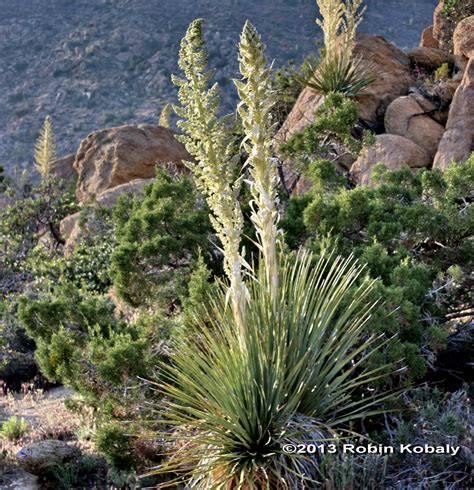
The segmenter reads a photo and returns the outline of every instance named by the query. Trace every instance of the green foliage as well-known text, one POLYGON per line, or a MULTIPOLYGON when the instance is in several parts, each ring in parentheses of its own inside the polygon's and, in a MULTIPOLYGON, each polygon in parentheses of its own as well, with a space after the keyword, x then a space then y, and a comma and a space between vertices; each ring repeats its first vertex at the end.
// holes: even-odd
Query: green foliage
MULTIPOLYGON (((60 236, 59 228, 60 220, 78 210, 72 190, 62 182, 50 177, 34 187, 26 186, 22 189, 13 190, 12 203, 0 211, 0 259, 2 264, 3 274, 2 279, 10 278, 11 288, 18 289, 21 284, 15 284, 15 276, 24 276, 31 277, 31 272, 27 260, 31 253, 41 240, 42 246, 50 250, 52 254, 62 245, 63 241, 60 236)), ((1 288, 6 292, 9 289, 5 286, 1 288)))
POLYGON ((183 302, 183 317, 182 322, 183 336, 191 338, 195 333, 193 330, 194 320, 196 316, 202 315, 205 311, 204 306, 208 297, 214 295, 217 291, 217 284, 210 282, 211 276, 211 272, 206 265, 201 255, 199 255, 196 265, 191 274, 188 284, 188 295, 183 302))
POLYGON ((148 324, 129 324, 117 317, 114 304, 106 297, 80 290, 69 284, 60 286, 52 292, 35 299, 27 296, 21 297, 18 315, 27 332, 35 341, 37 346, 36 358, 43 374, 49 379, 72 387, 81 394, 94 406, 99 407, 102 411, 113 410, 117 402, 119 410, 124 410, 127 400, 121 392, 123 388, 135 384, 138 376, 149 376, 156 360, 151 351, 150 341, 153 337, 148 324))
MULTIPOLYGON (((357 455, 329 455, 322 456, 322 459, 318 469, 320 473, 320 480, 322 484, 322 488, 335 489, 344 489, 348 488, 356 490, 379 490, 386 487, 387 465, 387 458, 369 454, 357 455)), ((351 443, 347 439, 345 443, 351 443)), ((357 444, 360 441, 353 441, 357 444)))
POLYGON ((112 254, 110 272, 116 290, 121 297, 134 306, 156 302, 160 296, 166 296, 165 286, 173 288, 175 298, 182 288, 182 281, 186 277, 190 262, 197 257, 199 247, 208 255, 210 244, 209 240, 211 228, 206 208, 200 200, 189 179, 185 177, 175 180, 162 170, 153 183, 145 188, 143 197, 135 198, 132 203, 127 199, 120 199, 114 210, 114 217, 116 224, 117 246, 112 254))
POLYGON ((121 426, 116 424, 112 424, 99 428, 96 435, 96 447, 105 457, 108 463, 116 470, 130 470, 134 465, 135 459, 131 442, 131 436, 127 434, 121 426))
POLYGON ((99 235, 87 236, 76 244, 72 252, 65 256, 60 253, 53 254, 42 246, 34 247, 27 260, 27 264, 35 279, 35 285, 39 290, 48 291, 53 289, 59 284, 70 284, 91 292, 106 293, 111 285, 111 279, 109 274, 110 258, 115 246, 113 233, 106 233, 99 235))
POLYGON ((407 453, 394 455, 390 460, 390 472, 398 485, 416 485, 422 487, 428 481, 437 488, 445 488, 459 485, 463 488, 471 488, 473 464, 469 449, 472 426, 472 417, 469 397, 465 389, 451 393, 443 393, 440 389, 423 386, 405 395, 403 399, 408 409, 403 415, 396 417, 393 423, 392 438, 388 443, 439 446, 449 443, 453 447, 459 447, 461 451, 455 456, 449 457, 449 471, 447 471, 447 455, 439 454, 423 454, 423 456, 407 453), (404 468, 403 480, 398 477, 399 468, 404 468))
POLYGON ((294 160, 305 170, 311 161, 317 159, 337 159, 337 155, 347 152, 356 156, 361 151, 364 144, 371 144, 370 134, 365 134, 362 140, 355 138, 353 133, 359 117, 355 102, 340 93, 330 93, 316 110, 314 114, 314 122, 309 123, 299 132, 290 137, 279 149, 279 153, 285 158, 290 158, 294 160))
POLYGON ((69 490, 73 488, 83 487, 86 482, 95 482, 98 476, 98 472, 100 468, 100 463, 97 457, 90 455, 86 455, 77 461, 63 463, 57 466, 53 469, 52 474, 56 488, 64 490, 69 490))
POLYGON ((434 79, 437 81, 442 81, 446 80, 450 77, 451 73, 451 69, 449 65, 449 63, 442 63, 436 70, 434 74, 434 79))
POLYGON ((260 488, 299 488, 304 478, 317 478, 317 461, 294 454, 284 454, 281 446, 286 443, 316 442, 336 435, 333 431, 347 422, 377 411, 376 404, 384 397, 374 395, 371 389, 380 372, 362 369, 363 359, 374 354, 374 339, 364 339, 365 323, 373 307, 368 300, 372 285, 364 281, 355 295, 350 294, 352 286, 362 271, 352 260, 321 260, 313 267, 311 255, 304 254, 281 264, 277 303, 280 307, 275 310, 273 292, 268 288, 266 272, 261 268, 255 281, 249 282, 250 296, 243 339, 236 328, 235 319, 226 306, 225 290, 208 299, 207 316, 195 319, 202 338, 201 344, 190 341, 184 343, 174 357, 174 365, 165 368, 167 383, 160 388, 171 400, 167 408, 158 408, 167 425, 182 427, 175 433, 165 433, 163 437, 174 439, 186 438, 187 444, 173 446, 171 459, 162 471, 180 471, 193 488, 231 488, 239 486, 250 488, 258 484, 260 488), (357 388, 365 394, 361 399, 352 398, 357 388), (345 305, 349 293, 352 301, 345 305))
POLYGON ((376 333, 397 334, 397 338, 377 361, 379 365, 404 358, 409 378, 420 378, 426 373, 427 361, 421 352, 435 354, 444 345, 447 333, 442 327, 449 306, 466 300, 462 282, 455 280, 451 274, 472 267, 474 216, 472 208, 466 199, 471 195, 474 178, 474 156, 462 165, 450 167, 444 174, 435 170, 414 175, 408 170, 391 173, 381 166, 375 173, 378 183, 377 187, 360 187, 349 190, 328 162, 316 161, 310 167, 310 174, 313 178, 314 185, 310 195, 291 199, 283 224, 287 235, 287 243, 293 247, 306 243, 316 252, 327 248, 328 236, 332 247, 344 255, 354 254, 367 265, 367 273, 378 281, 375 287, 376 295, 384 299, 384 307, 371 318, 370 327, 376 333))
POLYGON ((345 54, 336 54, 330 57, 325 57, 321 62, 310 78, 306 80, 306 85, 316 92, 324 94, 329 94, 333 92, 338 92, 352 98, 367 95, 365 89, 375 81, 375 77, 371 73, 365 62, 359 58, 352 59, 345 54))
POLYGON ((474 8, 471 3, 467 0, 443 0, 443 4, 442 13, 447 16, 455 18, 458 22, 464 18, 474 13, 474 8))
POLYGON ((3 422, 0 431, 0 437, 5 438, 11 440, 16 440, 20 439, 26 435, 30 431, 31 427, 25 419, 12 416, 7 420, 3 422))

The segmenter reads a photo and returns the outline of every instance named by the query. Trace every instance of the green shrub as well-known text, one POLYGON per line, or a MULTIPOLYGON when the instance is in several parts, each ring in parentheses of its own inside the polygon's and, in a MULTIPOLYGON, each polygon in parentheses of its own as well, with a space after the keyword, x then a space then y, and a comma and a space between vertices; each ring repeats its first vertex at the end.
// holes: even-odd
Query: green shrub
POLYGON ((403 398, 404 403, 408 410, 401 415, 396 417, 392 423, 390 432, 392 439, 388 440, 386 431, 380 440, 384 443, 440 446, 449 444, 460 449, 457 455, 449 457, 442 454, 427 454, 419 455, 407 453, 394 455, 390 458, 388 476, 386 483, 388 487, 395 484, 403 486, 425 487, 428 482, 434 488, 471 488, 473 483, 473 472, 474 467, 470 449, 472 425, 471 405, 467 391, 462 389, 452 393, 444 393, 437 388, 423 386, 406 394, 403 398), (400 468, 403 468, 403 475, 400 479, 400 468))
POLYGON ((279 152, 283 157, 291 159, 301 166, 300 170, 307 172, 309 163, 317 159, 337 159, 337 154, 349 153, 357 157, 364 145, 372 143, 370 133, 365 133, 362 139, 357 139, 352 135, 359 118, 356 103, 341 93, 330 93, 316 110, 314 114, 314 122, 308 123, 301 132, 296 133, 280 146, 279 152), (337 147, 339 151, 334 154, 333 147, 337 147))
POLYGON ((35 299, 27 296, 21 298, 19 308, 19 317, 27 332, 35 340, 37 347, 36 356, 40 369, 49 380, 58 381, 73 388, 81 394, 102 413, 112 415, 117 411, 122 414, 127 408, 127 403, 134 403, 135 397, 141 394, 136 390, 127 390, 128 397, 123 396, 124 387, 128 387, 138 383, 137 376, 146 377, 150 376, 156 360, 153 353, 153 341, 160 330, 156 324, 152 327, 144 322, 128 323, 116 316, 114 304, 107 297, 77 289, 70 285, 57 287, 53 292, 35 299))
POLYGON ((467 271, 472 266, 474 217, 472 208, 466 198, 471 195, 474 178, 474 155, 466 163, 449 168, 444 174, 435 170, 414 175, 408 170, 391 173, 381 167, 374 173, 379 183, 374 187, 348 188, 328 161, 319 161, 311 164, 309 173, 315 185, 309 195, 290 200, 285 218, 282 223, 287 235, 287 243, 294 247, 304 243, 316 252, 332 247, 345 256, 353 254, 367 265, 367 273, 378 282, 375 287, 376 295, 384 299, 384 307, 374 314, 370 324, 371 331, 398 336, 377 362, 378 365, 404 358, 408 369, 404 376, 414 379, 424 376, 427 369, 427 352, 434 356, 444 345, 448 331, 442 327, 449 307, 466 301, 463 291, 466 286, 463 281, 452 276, 456 271, 467 271))
POLYGON ((117 470, 129 470, 135 465, 135 458, 131 441, 131 436, 127 434, 121 426, 115 424, 102 427, 97 431, 96 438, 96 446, 99 452, 103 454, 110 465, 117 470))
POLYGON ((0 437, 2 437, 11 440, 15 440, 20 439, 26 435, 30 431, 31 427, 25 419, 14 416, 3 422, 0 430, 0 437))
POLYGON ((93 455, 87 454, 77 461, 63 463, 53 468, 52 475, 56 488, 67 490, 74 488, 84 488, 86 485, 98 483, 100 466, 101 466, 99 459, 93 455))
POLYGON ((434 74, 434 79, 437 81, 442 81, 446 80, 450 77, 451 71, 451 67, 450 69, 449 63, 442 63, 436 70, 434 74))
POLYGON ((112 254, 110 271, 115 288, 120 296, 134 306, 155 303, 164 297, 179 293, 183 286, 182 282, 189 270, 190 261, 197 256, 199 247, 204 251, 210 250, 209 236, 211 229, 206 209, 200 201, 189 179, 185 177, 175 180, 163 171, 159 171, 154 183, 145 188, 143 197, 135 199, 131 206, 128 201, 120 200, 113 211, 117 227, 117 246, 112 254))
POLYGON ((62 219, 77 210, 77 205, 71 188, 60 180, 50 177, 36 186, 25 185, 21 188, 12 188, 10 192, 13 203, 0 210, 0 255, 2 263, 2 274, 0 278, 0 286, 4 294, 21 291, 25 283, 31 281, 33 275, 28 260, 30 255, 38 245, 38 243, 42 238, 42 247, 47 249, 51 257, 57 256, 60 252, 63 241, 60 235, 59 226, 62 219))

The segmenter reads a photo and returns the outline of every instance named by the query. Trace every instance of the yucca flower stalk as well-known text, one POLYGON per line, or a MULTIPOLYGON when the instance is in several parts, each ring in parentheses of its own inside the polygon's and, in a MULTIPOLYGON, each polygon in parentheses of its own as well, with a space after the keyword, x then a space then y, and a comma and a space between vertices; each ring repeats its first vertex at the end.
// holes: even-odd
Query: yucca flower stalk
POLYGON ((50 175, 52 162, 56 159, 56 147, 52 122, 50 116, 46 116, 45 120, 36 143, 35 150, 35 167, 42 177, 44 179, 50 175))
POLYGON ((325 56, 330 57, 336 53, 343 54, 349 58, 352 56, 353 44, 358 26, 362 20, 366 7, 362 5, 364 0, 316 0, 322 19, 317 19, 316 22, 322 29, 324 38, 325 56))
POLYGON ((239 50, 240 71, 243 77, 242 81, 234 81, 241 101, 238 106, 238 112, 241 118, 246 136, 242 144, 248 155, 247 164, 251 178, 249 182, 252 197, 251 208, 251 219, 256 231, 258 240, 257 245, 261 253, 265 270, 267 275, 267 280, 272 296, 276 298, 278 286, 278 242, 280 234, 278 227, 278 198, 277 193, 278 177, 276 164, 272 156, 272 137, 274 132, 271 111, 275 101, 275 97, 271 87, 271 72, 264 54, 265 47, 254 26, 248 20, 244 26, 240 39, 239 50))
POLYGON ((189 153, 195 158, 195 162, 187 162, 187 166, 194 174, 198 186, 205 196, 212 213, 211 218, 213 226, 222 244, 224 259, 224 267, 230 283, 228 294, 239 331, 244 329, 244 321, 248 292, 243 280, 242 266, 244 262, 240 250, 241 236, 243 228, 243 217, 238 197, 240 192, 242 180, 240 175, 239 160, 233 149, 233 143, 224 121, 218 117, 219 97, 217 83, 209 87, 213 73, 207 69, 207 59, 202 32, 202 21, 198 19, 191 23, 181 43, 179 66, 184 74, 184 78, 173 76, 173 81, 179 88, 180 107, 175 107, 175 111, 181 119, 177 124, 185 133, 178 137, 185 145, 189 153))

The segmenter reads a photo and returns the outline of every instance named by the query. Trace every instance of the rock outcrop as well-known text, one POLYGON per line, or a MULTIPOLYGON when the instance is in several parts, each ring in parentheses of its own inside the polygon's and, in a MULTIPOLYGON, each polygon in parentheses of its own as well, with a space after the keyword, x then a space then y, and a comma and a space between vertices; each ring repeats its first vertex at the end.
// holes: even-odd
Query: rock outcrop
POLYGON ((410 96, 404 96, 396 99, 391 103, 386 112, 385 117, 385 125, 386 133, 405 137, 423 148, 430 157, 434 158, 440 141, 443 136, 444 130, 443 126, 428 116, 427 112, 415 99, 410 96))
POLYGON ((414 168, 412 169, 427 167, 431 164, 431 159, 424 149, 412 141, 401 136, 385 134, 376 136, 376 144, 363 150, 361 154, 351 168, 351 172, 359 185, 369 185, 371 181, 372 168, 377 164, 382 164, 392 171, 399 170, 404 167, 414 168))
POLYGON ((440 142, 433 164, 433 168, 445 169, 453 162, 461 162, 466 160, 469 156, 470 152, 474 150, 474 58, 471 58, 466 68, 463 79, 454 96, 450 109, 446 130, 440 142))
POLYGON ((78 176, 75 167, 74 169, 75 154, 71 154, 64 157, 57 159, 52 162, 51 169, 51 174, 55 177, 59 179, 63 180, 67 182, 75 182, 78 176))
POLYGON ((0 474, 0 483, 2 483, 1 490, 40 490, 40 485, 38 481, 38 477, 23 470, 19 469, 8 471, 0 474))
POLYGON ((430 48, 439 49, 439 44, 438 40, 434 37, 433 30, 433 25, 426 27, 422 32, 419 46, 422 47, 430 48))
POLYGON ((28 472, 40 476, 47 473, 56 466, 80 456, 80 450, 75 446, 59 440, 43 440, 30 443, 21 449, 16 456, 16 460, 19 466, 28 472))
MULTIPOLYGON (((369 66, 375 77, 375 81, 367 89, 368 96, 360 97, 356 100, 360 117, 370 125, 374 126, 381 122, 385 110, 392 101, 399 96, 407 93, 408 87, 413 81, 410 71, 410 60, 404 53, 380 36, 372 36, 364 34, 358 34, 356 40, 353 56, 362 58, 369 66)), ((301 93, 287 119, 275 137, 277 145, 288 140, 290 136, 300 131, 307 124, 313 121, 313 113, 323 100, 323 96, 316 93, 309 88, 305 88, 301 93)))
POLYGON ((445 0, 441 0, 435 9, 433 17, 433 35, 439 44, 439 48, 449 52, 453 52, 454 43, 453 42, 453 35, 457 25, 458 25, 464 16, 474 15, 474 5, 472 0, 458 0, 455 2, 448 2, 445 0), (455 5, 449 5, 449 3, 454 4, 455 5))
POLYGON ((452 64, 454 61, 453 57, 445 51, 439 49, 427 47, 419 47, 411 50, 408 55, 412 63, 416 66, 425 69, 429 71, 433 71, 443 64, 446 63, 452 64))
MULTIPOLYGON (((60 224, 60 231, 61 237, 65 240, 64 253, 66 256, 71 254, 76 244, 80 242, 85 237, 95 233, 99 233, 101 228, 100 224, 100 220, 96 219, 93 212, 88 217, 81 227, 80 224, 81 212, 77 212, 64 218, 60 224)), ((94 207, 101 208, 110 208, 116 203, 119 197, 125 194, 138 194, 142 192, 145 186, 153 181, 153 179, 137 179, 128 183, 117 186, 104 192, 97 197, 94 207)))
POLYGON ((91 134, 83 140, 76 154, 74 166, 78 174, 76 194, 80 201, 85 201, 93 195, 97 195, 109 189, 136 179, 149 179, 155 175, 155 169, 157 165, 165 166, 170 163, 181 167, 184 160, 190 160, 191 157, 182 144, 175 139, 175 133, 169 129, 160 126, 148 125, 124 126, 102 130, 91 134))
POLYGON ((453 35, 453 49, 455 55, 463 57, 467 59, 474 58, 474 15, 466 18, 459 23, 456 28, 453 35))
POLYGON ((452 37, 456 23, 455 20, 445 15, 445 1, 441 0, 436 7, 433 16, 433 36, 437 41, 440 49, 450 52, 452 51, 452 37))

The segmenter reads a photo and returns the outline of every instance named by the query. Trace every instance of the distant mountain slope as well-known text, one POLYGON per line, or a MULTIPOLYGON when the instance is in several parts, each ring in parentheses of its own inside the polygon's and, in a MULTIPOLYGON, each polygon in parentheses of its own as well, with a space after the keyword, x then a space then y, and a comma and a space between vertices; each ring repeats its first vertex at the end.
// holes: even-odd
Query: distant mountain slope
MULTIPOLYGON (((198 16, 206 19, 206 28, 212 62, 217 71, 216 76, 222 85, 225 108, 232 108, 234 92, 227 79, 236 75, 236 44, 242 24, 247 17, 256 25, 267 43, 269 57, 275 58, 277 67, 289 59, 300 60, 314 49, 314 41, 320 35, 314 23, 316 13, 315 0, 73 0, 0 0, 0 161, 10 172, 31 166, 32 147, 44 117, 49 113, 53 117, 60 155, 74 151, 83 137, 91 131, 104 127, 128 123, 156 121, 160 108, 167 102, 175 100, 175 90, 170 81, 170 74, 177 71, 176 63, 180 39, 190 21, 198 16)), ((368 0, 369 9, 362 30, 383 35, 404 48, 417 44, 421 29, 430 23, 436 0, 368 0)))

